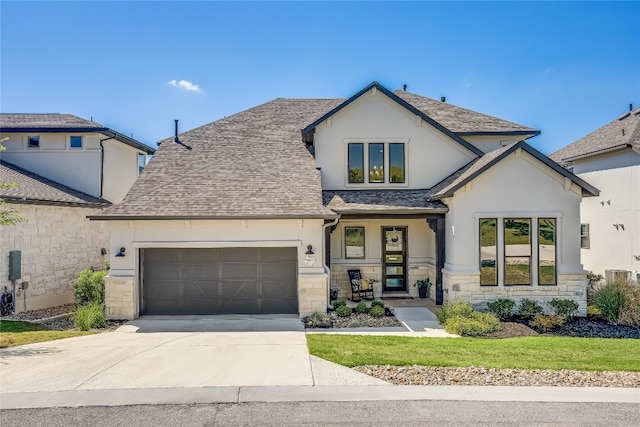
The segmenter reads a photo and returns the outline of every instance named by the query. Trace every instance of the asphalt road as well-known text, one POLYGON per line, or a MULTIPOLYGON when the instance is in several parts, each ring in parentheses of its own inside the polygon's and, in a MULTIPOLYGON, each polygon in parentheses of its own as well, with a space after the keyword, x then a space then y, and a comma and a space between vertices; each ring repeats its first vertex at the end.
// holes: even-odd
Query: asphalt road
POLYGON ((438 401, 371 401, 367 402, 315 402, 184 405, 59 408, 7 410, 0 411, 0 423, 3 427, 18 426, 110 426, 279 426, 421 426, 431 425, 446 426, 498 425, 503 426, 637 426, 640 419, 640 407, 636 404, 608 403, 561 403, 513 402, 438 401))

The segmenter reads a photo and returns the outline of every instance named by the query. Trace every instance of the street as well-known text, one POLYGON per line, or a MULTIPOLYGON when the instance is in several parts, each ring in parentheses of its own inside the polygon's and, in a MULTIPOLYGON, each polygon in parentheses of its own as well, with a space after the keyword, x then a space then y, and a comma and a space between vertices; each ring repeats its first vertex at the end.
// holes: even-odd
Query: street
POLYGON ((636 426, 640 417, 640 407, 634 403, 563 403, 515 402, 440 401, 369 401, 365 402, 309 402, 172 405, 60 408, 6 410, 0 412, 0 423, 3 427, 18 426, 128 426, 332 426, 372 426, 415 426, 434 425, 443 426, 474 425, 545 426, 554 425, 599 426, 636 426))

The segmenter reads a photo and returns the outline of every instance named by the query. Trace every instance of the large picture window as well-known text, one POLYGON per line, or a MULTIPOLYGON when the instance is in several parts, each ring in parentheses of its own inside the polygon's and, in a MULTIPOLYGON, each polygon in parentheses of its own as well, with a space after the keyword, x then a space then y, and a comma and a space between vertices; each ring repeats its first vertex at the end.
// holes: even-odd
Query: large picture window
POLYGON ((531 219, 527 218, 508 218, 504 220, 504 285, 531 285, 531 219))
POLYGON ((557 285, 556 258, 556 218, 540 218, 538 221, 538 285, 557 285))
POLYGON ((360 143, 354 143, 348 145, 348 183, 364 183, 364 144, 360 143))
POLYGON ((345 258, 350 259, 365 259, 365 227, 345 227, 345 258))
POLYGON ((348 184, 404 184, 407 182, 406 167, 406 152, 405 143, 375 142, 368 143, 348 143, 347 154, 348 158, 347 179, 348 184))
POLYGON ((497 268, 497 218, 481 218, 479 222, 480 228, 480 285, 498 285, 497 268))

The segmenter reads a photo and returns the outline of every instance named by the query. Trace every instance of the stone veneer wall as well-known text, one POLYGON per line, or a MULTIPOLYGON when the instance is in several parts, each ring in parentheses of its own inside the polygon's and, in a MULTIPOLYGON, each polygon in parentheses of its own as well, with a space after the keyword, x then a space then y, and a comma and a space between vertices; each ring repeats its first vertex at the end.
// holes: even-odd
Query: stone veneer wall
POLYGON ((444 302, 455 300, 467 301, 477 309, 486 311, 486 303, 501 298, 507 298, 517 301, 525 298, 535 300, 540 303, 547 313, 550 309, 546 303, 555 298, 564 299, 571 299, 579 304, 578 316, 586 316, 587 303, 586 298, 586 275, 579 274, 575 275, 559 275, 557 286, 479 286, 480 274, 459 275, 443 272, 443 286, 444 302))
POLYGON ((10 204, 10 208, 18 210, 26 220, 14 226, 2 227, 0 231, 0 290, 5 286, 11 290, 12 284, 8 279, 8 259, 10 250, 22 250, 22 277, 17 283, 16 312, 25 311, 25 293, 27 310, 40 309, 73 302, 73 280, 77 278, 82 270, 92 267, 97 268, 104 268, 108 259, 106 255, 101 255, 101 248, 109 249, 109 236, 107 228, 103 222, 89 221, 85 216, 97 213, 100 209, 92 208, 46 205, 23 204, 10 204), (24 291, 20 289, 20 282, 28 282, 28 288, 24 291))
POLYGON ((135 281, 133 277, 105 276, 105 303, 106 315, 108 319, 134 319, 139 316, 138 305, 136 302, 135 281))
POLYGON ((328 293, 327 289, 328 277, 325 273, 318 275, 298 275, 298 288, 299 310, 300 317, 305 317, 317 311, 326 312, 328 304, 328 293))
MULTIPOLYGON (((348 274, 348 270, 353 269, 360 269, 363 278, 368 279, 373 279, 380 281, 382 277, 382 265, 333 265, 331 268, 331 289, 338 289, 338 299, 351 299, 351 288, 348 274)), ((435 294, 435 269, 433 265, 417 264, 413 264, 409 263, 408 274, 408 286, 407 288, 409 295, 418 298, 418 288, 412 285, 419 279, 429 277, 433 285, 431 288, 429 297, 433 299, 435 294)), ((375 298, 380 298, 381 294, 381 289, 374 287, 374 294, 375 298)))

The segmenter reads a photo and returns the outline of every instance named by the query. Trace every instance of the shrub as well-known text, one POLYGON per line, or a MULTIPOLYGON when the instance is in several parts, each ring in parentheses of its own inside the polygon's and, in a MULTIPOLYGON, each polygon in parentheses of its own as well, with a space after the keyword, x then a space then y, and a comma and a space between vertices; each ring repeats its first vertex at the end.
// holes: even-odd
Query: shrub
POLYGON ((73 282, 74 286, 74 296, 76 304, 80 306, 90 303, 95 303, 100 305, 104 305, 105 291, 105 285, 104 278, 107 274, 107 270, 95 271, 88 269, 82 271, 79 277, 73 282))
POLYGON ((554 298, 548 303, 553 309, 555 315, 564 317, 568 321, 572 321, 578 313, 579 304, 574 301, 569 299, 558 299, 554 298))
POLYGON ((518 306, 518 311, 520 316, 525 319, 532 319, 537 315, 543 313, 543 307, 536 301, 524 298, 520 302, 518 306))
POLYGON ((329 314, 316 311, 306 318, 304 320, 305 326, 311 328, 331 328, 332 324, 331 321, 331 317, 329 314))
POLYGON ((513 317, 513 310, 516 304, 513 300, 505 298, 501 298, 487 304, 489 312, 497 316, 501 321, 506 321, 513 317))
POLYGON ((360 302, 356 305, 355 310, 355 312, 358 313, 366 314, 368 310, 367 306, 365 302, 360 302))
POLYGON ((564 324, 565 322, 565 317, 560 315, 547 315, 539 314, 534 317, 534 319, 530 322, 530 326, 538 330, 545 332, 553 329, 564 324))
POLYGON ((448 318, 444 325, 444 328, 447 332, 463 336, 478 336, 487 334, 501 329, 501 324, 497 317, 491 314, 474 311, 472 315, 467 317, 460 315, 455 315, 448 318))
POLYGON ((340 317, 347 317, 351 316, 352 312, 352 309, 349 307, 345 305, 342 305, 337 308, 336 309, 336 314, 340 317))
POLYGON ((371 306, 372 308, 376 306, 378 306, 384 308, 385 306, 383 301, 377 300, 375 300, 371 302, 371 306))
POLYGON ((437 314, 437 318, 440 324, 444 325, 449 318, 456 316, 466 317, 470 317, 474 311, 473 307, 468 303, 458 300, 445 303, 437 314))
POLYGON ((588 305, 586 311, 587 315, 590 316, 596 316, 601 317, 602 315, 601 311, 594 305, 588 305))
POLYGON ((348 326, 350 328, 358 328, 362 326, 362 324, 359 318, 352 318, 349 323, 348 326))
POLYGON ((372 303, 372 306, 368 313, 371 317, 378 318, 385 316, 385 309, 382 307, 378 305, 373 305, 372 303))
POLYGON ((347 304, 346 301, 342 300, 338 300, 340 301, 335 301, 333 302, 333 306, 336 310, 339 307, 348 305, 347 304))
POLYGON ((98 328, 103 326, 105 322, 105 317, 103 305, 94 302, 81 306, 74 314, 74 322, 77 328, 82 331, 86 331, 92 328, 98 328))
POLYGON ((624 302, 625 295, 625 284, 622 282, 610 282, 599 287, 593 294, 593 303, 600 311, 603 318, 611 323, 617 323, 621 314, 624 302))

